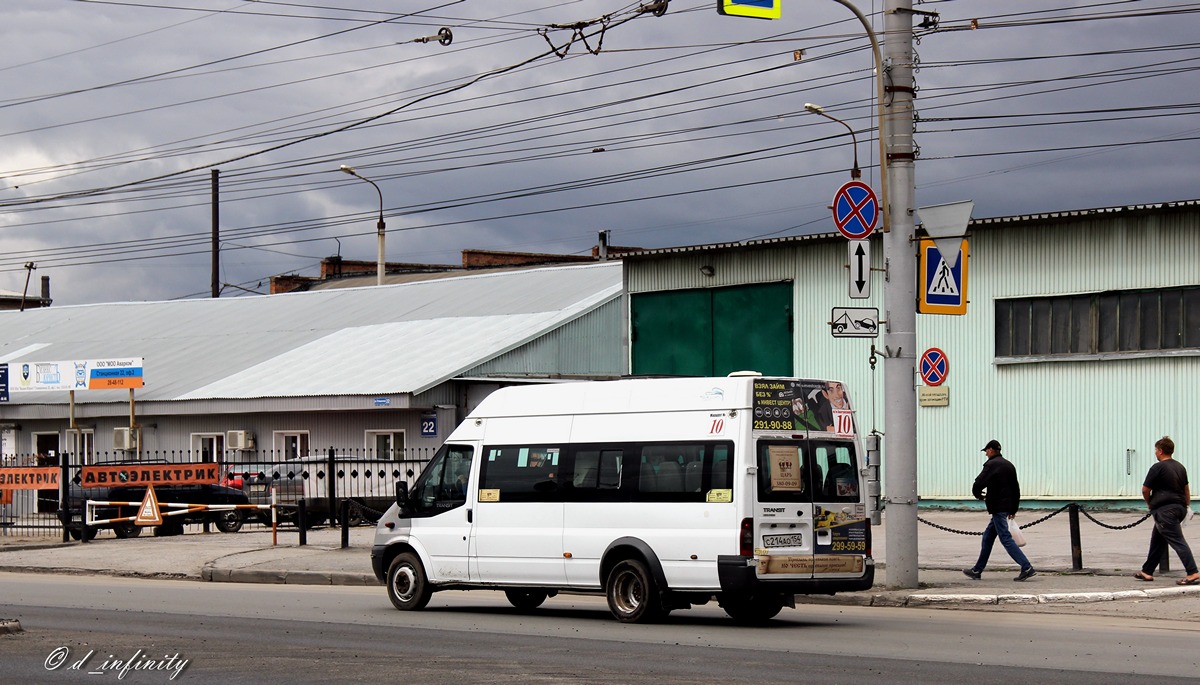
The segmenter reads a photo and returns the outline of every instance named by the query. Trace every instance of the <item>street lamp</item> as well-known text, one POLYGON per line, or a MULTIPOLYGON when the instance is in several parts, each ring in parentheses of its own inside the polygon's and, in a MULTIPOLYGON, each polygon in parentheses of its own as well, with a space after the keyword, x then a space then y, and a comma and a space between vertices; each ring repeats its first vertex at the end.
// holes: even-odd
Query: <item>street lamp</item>
POLYGON ((846 122, 827 113, 821 106, 811 103, 807 103, 803 106, 807 111, 824 117, 841 124, 846 127, 852 137, 853 153, 853 167, 851 170, 851 178, 854 180, 861 178, 861 171, 859 167, 857 153, 857 143, 856 136, 853 129, 846 122))
POLYGON ((340 165, 340 170, 345 173, 351 175, 372 185, 376 190, 379 196, 380 206, 377 227, 377 240, 378 244, 377 263, 377 285, 383 285, 383 281, 385 269, 385 223, 383 213, 383 199, 382 192, 378 185, 373 181, 359 174, 353 167, 346 165, 340 165))

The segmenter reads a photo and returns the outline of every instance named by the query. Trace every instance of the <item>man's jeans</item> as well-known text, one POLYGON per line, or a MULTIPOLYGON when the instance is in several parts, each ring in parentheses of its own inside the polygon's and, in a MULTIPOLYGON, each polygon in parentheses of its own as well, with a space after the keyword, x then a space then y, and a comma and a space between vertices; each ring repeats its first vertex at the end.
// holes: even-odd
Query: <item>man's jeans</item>
POLYGON ((1019 566, 1022 571, 1031 567, 1030 562, 1013 540, 1008 524, 1009 518, 1009 513, 995 513, 983 534, 981 552, 978 560, 972 570, 982 573, 986 566, 991 553, 995 540, 999 537, 1001 543, 1009 555, 1019 566))
POLYGON ((1175 551, 1184 566, 1184 570, 1189 576, 1197 573, 1197 564, 1182 532, 1181 522, 1190 512, 1181 504, 1173 504, 1160 507, 1151 512, 1155 521, 1152 533, 1148 557, 1141 570, 1147 575, 1154 575, 1156 568, 1168 546, 1175 551))

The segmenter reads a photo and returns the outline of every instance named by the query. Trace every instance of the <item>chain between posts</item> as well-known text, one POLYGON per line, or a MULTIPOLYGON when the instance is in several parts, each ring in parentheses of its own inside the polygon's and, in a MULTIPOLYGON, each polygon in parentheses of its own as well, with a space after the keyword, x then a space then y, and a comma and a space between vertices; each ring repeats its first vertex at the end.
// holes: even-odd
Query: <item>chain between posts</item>
MULTIPOLYGON (((1110 525, 1095 519, 1083 506, 1077 505, 1078 509, 1086 518, 1100 526, 1112 530, 1122 530, 1132 528, 1151 518, 1149 513, 1132 523, 1124 525, 1110 525)), ((956 534, 976 536, 981 536, 984 531, 967 531, 954 529, 934 523, 918 515, 918 521, 936 529, 956 534)), ((1070 508, 1072 504, 1068 504, 1040 518, 1021 526, 1022 530, 1026 530, 1055 516, 1070 508)))

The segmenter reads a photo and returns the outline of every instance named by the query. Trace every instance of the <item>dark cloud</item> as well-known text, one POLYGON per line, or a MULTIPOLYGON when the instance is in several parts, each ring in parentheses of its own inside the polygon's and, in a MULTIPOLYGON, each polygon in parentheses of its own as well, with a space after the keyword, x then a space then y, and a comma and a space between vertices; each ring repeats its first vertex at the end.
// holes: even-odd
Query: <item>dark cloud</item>
MULTIPOLYGON (((272 273, 313 273, 324 255, 374 260, 378 197, 370 186, 336 170, 348 163, 383 189, 390 260, 455 263, 464 247, 584 253, 607 228, 615 244, 654 247, 834 230, 826 207, 848 171, 851 153, 845 128, 804 111, 805 102, 817 103, 855 129, 865 180, 877 183, 873 65, 861 27, 838 3, 813 0, 771 22, 717 16, 712 0, 673 0, 663 18, 631 11, 637 5, 603 0, 410 3, 141 2, 85 3, 47 0, 6 10, 6 55, 0 73, 0 289, 20 290, 30 260, 52 279, 56 304, 206 296, 209 290, 210 166, 220 168, 221 279, 228 297, 262 289, 272 273), (446 26, 453 31, 453 43, 413 42, 446 26), (607 16, 575 32, 560 27, 607 16)), ((1195 8, 1166 0, 1129 3, 958 0, 920 3, 915 9, 939 13, 939 28, 917 30, 917 205, 974 199, 976 217, 1191 199, 1197 130, 1195 8)))

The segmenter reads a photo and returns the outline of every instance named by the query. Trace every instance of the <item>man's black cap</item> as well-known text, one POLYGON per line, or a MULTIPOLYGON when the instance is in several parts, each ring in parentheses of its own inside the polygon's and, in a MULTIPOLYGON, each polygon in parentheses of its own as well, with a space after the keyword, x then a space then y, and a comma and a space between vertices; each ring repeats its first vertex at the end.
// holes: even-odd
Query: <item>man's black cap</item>
POLYGON ((998 441, 993 439, 989 441, 981 451, 985 451, 989 449, 994 449, 1001 452, 1001 445, 998 441))

